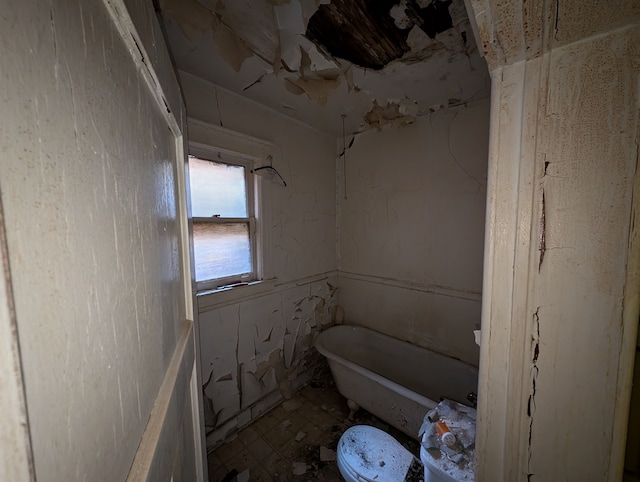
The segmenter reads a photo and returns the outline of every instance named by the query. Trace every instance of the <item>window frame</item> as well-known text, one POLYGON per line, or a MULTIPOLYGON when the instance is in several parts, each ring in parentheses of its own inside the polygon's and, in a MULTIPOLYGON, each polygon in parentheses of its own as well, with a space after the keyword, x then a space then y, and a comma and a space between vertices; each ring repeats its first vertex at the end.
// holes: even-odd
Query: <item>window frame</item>
MULTIPOLYGON (((264 275, 261 263, 262 255, 261 230, 261 184, 258 176, 254 176, 251 172, 261 160, 252 156, 205 144, 194 142, 189 142, 189 155, 205 161, 230 165, 240 166, 245 169, 245 188, 247 208, 247 218, 227 218, 218 216, 204 217, 192 217, 193 224, 227 224, 244 223, 248 224, 251 265, 252 269, 249 273, 245 273, 218 278, 196 281, 196 288, 197 292, 221 290, 253 283, 262 280, 264 275)), ((194 266, 198 265, 194 251, 194 266)), ((191 188, 188 193, 191 195, 191 188)))

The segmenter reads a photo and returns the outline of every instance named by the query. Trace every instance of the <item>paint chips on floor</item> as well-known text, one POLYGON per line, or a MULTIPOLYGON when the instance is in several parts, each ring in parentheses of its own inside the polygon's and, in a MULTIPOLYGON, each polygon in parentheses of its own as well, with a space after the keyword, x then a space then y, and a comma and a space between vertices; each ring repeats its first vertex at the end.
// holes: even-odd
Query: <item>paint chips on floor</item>
POLYGON ((293 398, 283 403, 264 416, 238 432, 234 440, 224 444, 208 456, 210 482, 231 482, 240 481, 243 474, 249 474, 249 481, 342 481, 335 459, 337 444, 343 432, 352 425, 363 424, 375 426, 388 432, 407 447, 414 455, 419 456, 419 444, 363 410, 358 411, 353 421, 347 419, 349 412, 346 401, 337 391, 331 381, 306 387, 293 398))

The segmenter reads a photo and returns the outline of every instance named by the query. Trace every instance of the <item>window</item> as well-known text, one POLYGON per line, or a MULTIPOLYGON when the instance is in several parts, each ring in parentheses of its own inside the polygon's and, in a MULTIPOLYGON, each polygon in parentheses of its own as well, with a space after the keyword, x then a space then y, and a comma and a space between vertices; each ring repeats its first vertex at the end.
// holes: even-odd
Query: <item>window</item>
POLYGON ((192 153, 189 157, 189 173, 193 226, 195 273, 198 290, 214 289, 219 287, 258 280, 259 275, 257 264, 257 237, 256 200, 257 182, 250 172, 254 162, 250 159, 211 149, 192 149, 192 153))

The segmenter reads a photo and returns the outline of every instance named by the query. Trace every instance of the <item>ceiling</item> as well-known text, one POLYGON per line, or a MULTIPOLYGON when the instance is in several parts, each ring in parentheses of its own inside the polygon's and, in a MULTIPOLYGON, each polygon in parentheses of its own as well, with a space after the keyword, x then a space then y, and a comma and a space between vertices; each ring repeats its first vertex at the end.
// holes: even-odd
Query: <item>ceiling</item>
POLYGON ((158 0, 158 5, 177 68, 225 88, 337 137, 342 134, 343 115, 347 134, 388 126, 411 124, 418 117, 445 108, 490 96, 490 82, 486 64, 479 54, 463 0, 158 0))

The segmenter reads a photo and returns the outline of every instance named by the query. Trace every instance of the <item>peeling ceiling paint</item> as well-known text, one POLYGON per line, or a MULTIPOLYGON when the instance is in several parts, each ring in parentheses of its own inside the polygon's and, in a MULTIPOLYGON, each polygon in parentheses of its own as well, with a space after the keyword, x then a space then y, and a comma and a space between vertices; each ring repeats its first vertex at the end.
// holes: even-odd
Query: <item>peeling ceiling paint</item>
POLYGON ((341 115, 346 114, 346 131, 353 133, 386 126, 409 124, 417 117, 445 107, 489 96, 490 83, 486 64, 478 52, 463 0, 273 0, 158 0, 173 56, 179 69, 207 80, 337 137, 343 129, 341 115))

